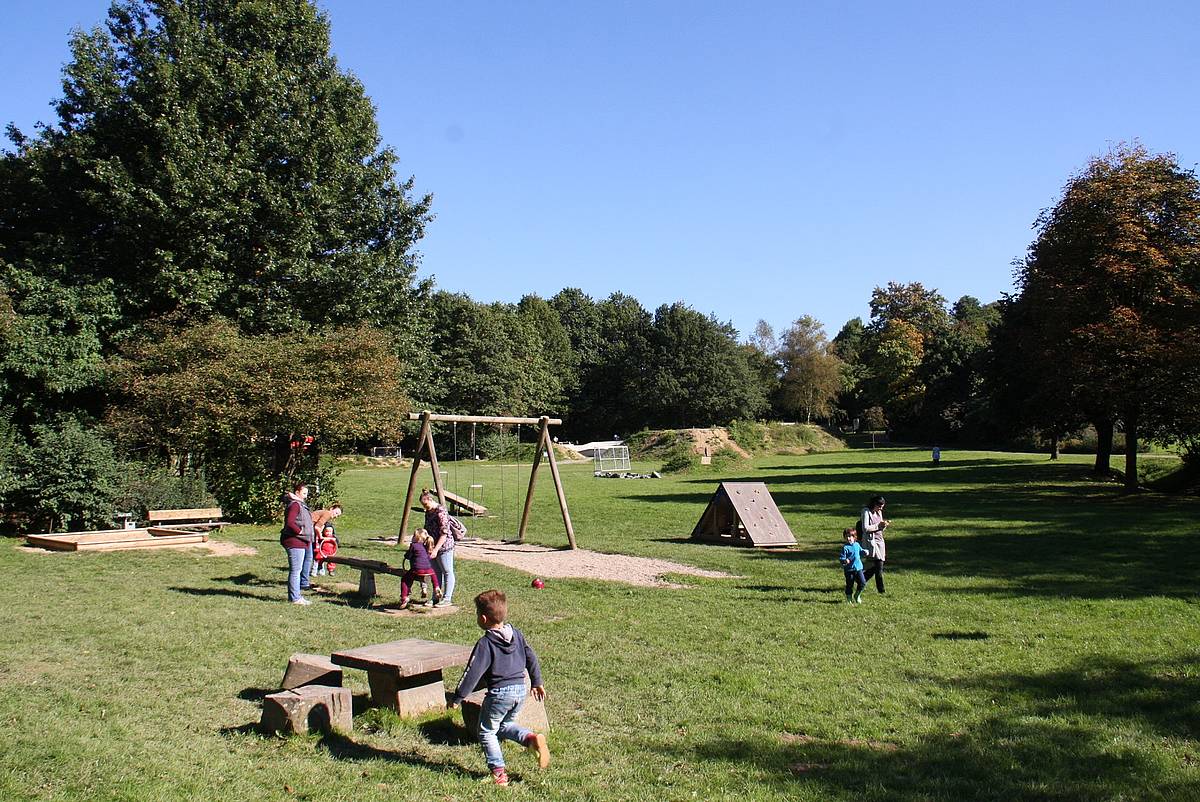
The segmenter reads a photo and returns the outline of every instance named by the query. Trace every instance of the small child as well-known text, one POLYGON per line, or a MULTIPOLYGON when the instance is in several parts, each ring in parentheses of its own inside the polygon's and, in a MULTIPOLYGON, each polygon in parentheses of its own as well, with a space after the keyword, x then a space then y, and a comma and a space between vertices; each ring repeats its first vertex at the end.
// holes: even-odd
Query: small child
POLYGON ((524 674, 528 670, 533 698, 542 701, 547 697, 542 682, 539 660, 521 632, 507 623, 507 602, 505 594, 498 590, 488 590, 475 597, 478 625, 485 633, 474 646, 464 676, 447 704, 450 709, 457 707, 465 697, 481 687, 486 687, 487 691, 480 711, 478 736, 494 783, 506 787, 509 781, 500 744, 501 739, 516 741, 537 754, 539 766, 544 769, 549 765, 550 755, 545 735, 517 726, 515 720, 526 697, 524 674))
POLYGON ((335 567, 333 563, 328 562, 329 558, 334 557, 337 552, 338 542, 334 528, 331 524, 325 524, 318 534, 314 543, 314 560, 316 567, 315 574, 320 575, 333 575, 335 567))
POLYGON ((857 541, 857 530, 853 528, 846 528, 843 532, 843 536, 846 542, 841 549, 839 561, 843 568, 846 582, 845 589, 847 603, 861 604, 861 595, 865 587, 866 581, 863 572, 863 564, 861 558, 864 551, 857 541))
MULTIPOLYGON (((440 596, 440 587, 428 552, 433 546, 433 539, 426 530, 422 528, 414 531, 410 545, 404 557, 408 562, 410 567, 401 578, 401 608, 409 607, 411 585, 414 579, 426 577, 432 578, 435 597, 440 596)), ((431 598, 426 603, 427 608, 434 606, 435 599, 431 598)))

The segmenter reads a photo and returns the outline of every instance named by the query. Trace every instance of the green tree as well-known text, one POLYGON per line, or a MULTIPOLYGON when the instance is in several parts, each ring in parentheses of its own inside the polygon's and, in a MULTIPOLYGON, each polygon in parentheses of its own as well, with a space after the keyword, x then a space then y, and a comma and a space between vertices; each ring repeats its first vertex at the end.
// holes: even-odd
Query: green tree
POLYGON ((867 369, 861 393, 862 404, 882 406, 892 426, 903 432, 914 433, 918 430, 927 388, 919 368, 936 341, 945 334, 950 322, 944 297, 935 290, 928 289, 918 282, 903 284, 889 282, 886 287, 875 287, 870 300, 871 319, 860 344, 860 359, 867 369))
POLYGON ((1017 275, 1023 301, 1044 342, 1058 349, 1061 365, 1058 381, 1070 382, 1072 396, 1086 399, 1098 431, 1115 416, 1125 432, 1125 484, 1130 490, 1137 486, 1137 446, 1144 432, 1177 436, 1192 388, 1179 385, 1178 377, 1194 370, 1195 351, 1179 344, 1192 341, 1200 319, 1200 182, 1192 171, 1180 169, 1173 155, 1153 155, 1137 144, 1119 146, 1103 156, 1092 159, 1084 170, 1069 181, 1059 202, 1038 218, 1038 235, 1017 275))
POLYGON ((310 3, 296 0, 116 0, 110 9, 106 28, 74 33, 56 121, 32 139, 10 129, 15 151, 7 154, 0 180, 0 260, 66 271, 66 287, 116 286, 123 328, 170 313, 185 321, 226 315, 250 333, 301 329, 313 323, 340 325, 366 321, 403 330, 414 305, 415 243, 424 232, 430 198, 412 199, 412 181, 397 181, 394 151, 381 146, 372 105, 357 79, 340 69, 330 51, 328 19, 310 3))
POLYGON ((804 415, 806 422, 811 422, 813 417, 828 419, 832 413, 834 401, 842 388, 843 364, 833 351, 820 322, 810 316, 802 316, 780 335, 776 357, 783 371, 778 392, 779 406, 785 413, 804 415))
POLYGON ((945 298, 935 290, 925 288, 920 282, 904 284, 889 282, 886 288, 875 287, 870 301, 871 317, 871 328, 877 331, 881 330, 891 321, 901 320, 918 331, 926 338, 934 337, 949 325, 945 298))
POLYGON ((650 375, 652 315, 634 298, 618 292, 591 306, 588 298, 568 290, 551 301, 560 312, 580 360, 578 393, 570 403, 571 415, 564 425, 565 435, 582 439, 607 438, 615 434, 633 432, 646 427, 653 401, 646 392, 646 381, 650 375))
POLYGON ((464 414, 519 415, 559 413, 564 400, 564 381, 571 373, 569 339, 555 312, 543 300, 529 297, 520 304, 480 304, 461 294, 436 292, 429 307, 435 332, 432 343, 439 372, 425 380, 437 386, 430 390, 437 408, 464 414))
POLYGON ((700 313, 681 303, 661 306, 655 313, 649 336, 649 352, 642 373, 644 377, 638 397, 647 414, 646 425, 671 428, 724 424, 738 418, 757 418, 767 407, 766 399, 737 342, 737 332, 730 326, 700 313))

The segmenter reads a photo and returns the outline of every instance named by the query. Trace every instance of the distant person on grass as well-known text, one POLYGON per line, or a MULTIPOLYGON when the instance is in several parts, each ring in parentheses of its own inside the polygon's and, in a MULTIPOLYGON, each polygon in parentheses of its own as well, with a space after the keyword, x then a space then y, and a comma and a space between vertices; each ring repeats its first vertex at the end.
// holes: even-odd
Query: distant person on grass
POLYGON ((442 597, 436 606, 451 606, 456 583, 454 563, 454 553, 455 537, 450 523, 448 511, 438 503, 437 495, 425 488, 418 499, 425 511, 425 528, 433 538, 434 544, 430 552, 437 578, 442 590, 442 597))
POLYGON ((302 596, 302 591, 309 588, 313 561, 313 546, 314 534, 312 514, 307 505, 308 488, 305 482, 297 482, 290 493, 286 495, 287 503, 280 540, 287 556, 289 570, 288 581, 288 598, 291 603, 301 605, 310 605, 310 601, 302 596))
POLYGON ((427 601, 426 606, 433 607, 436 599, 440 594, 440 585, 435 571, 432 565, 429 553, 433 546, 433 539, 425 529, 417 529, 413 534, 409 547, 404 557, 410 566, 401 579, 401 608, 409 607, 411 586, 414 580, 419 580, 423 583, 426 577, 433 579, 434 595, 427 601))
POLYGON ((891 522, 883 518, 883 510, 886 502, 883 496, 877 495, 870 498, 861 512, 857 529, 864 550, 868 552, 872 562, 864 573, 864 579, 869 580, 873 575, 877 589, 880 594, 885 593, 884 570, 886 558, 886 547, 884 532, 891 522))
POLYGON ((464 698, 482 686, 488 689, 480 711, 478 736, 494 783, 506 787, 510 782, 499 740, 512 740, 537 753, 539 766, 544 769, 549 765, 550 755, 545 735, 517 726, 515 720, 526 698, 524 674, 528 670, 533 698, 543 701, 546 695, 542 680, 539 660, 521 632, 507 623, 508 608, 505 594, 498 590, 488 590, 475 597, 478 626, 485 631, 473 649, 464 675, 447 706, 452 709, 461 704, 464 698))
POLYGON ((844 544, 841 549, 839 561, 844 570, 846 599, 848 603, 861 604, 861 596, 866 584, 863 572, 863 564, 861 558, 863 551, 857 540, 857 531, 853 528, 846 528, 843 532, 844 544))

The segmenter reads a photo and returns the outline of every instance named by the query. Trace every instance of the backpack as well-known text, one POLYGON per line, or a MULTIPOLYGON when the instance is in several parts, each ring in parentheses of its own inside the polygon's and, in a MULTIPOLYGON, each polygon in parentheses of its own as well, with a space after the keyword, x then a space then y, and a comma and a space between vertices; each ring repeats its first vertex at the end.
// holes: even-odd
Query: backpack
POLYGON ((456 542, 465 539, 467 533, 467 529, 463 523, 456 517, 447 513, 447 518, 449 523, 450 533, 456 542))

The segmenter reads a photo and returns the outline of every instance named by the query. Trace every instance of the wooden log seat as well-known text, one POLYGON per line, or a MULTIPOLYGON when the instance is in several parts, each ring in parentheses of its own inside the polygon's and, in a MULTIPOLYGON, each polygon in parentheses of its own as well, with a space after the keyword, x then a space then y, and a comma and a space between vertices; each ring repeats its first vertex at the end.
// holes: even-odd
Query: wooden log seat
POLYGON ((353 726, 353 700, 350 688, 313 685, 307 685, 268 695, 264 700, 260 729, 266 732, 276 732, 306 734, 312 731, 350 733, 353 726))
POLYGON ((290 657, 281 686, 285 691, 308 685, 319 685, 337 687, 343 686, 343 671, 326 656, 302 653, 295 653, 290 657))

